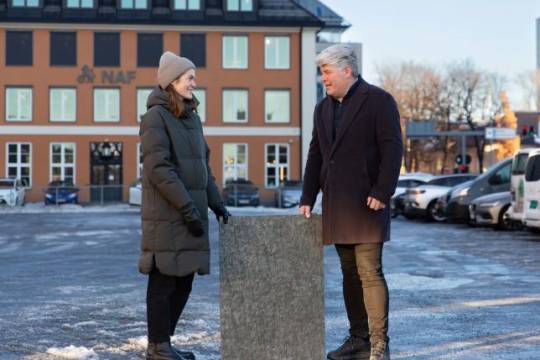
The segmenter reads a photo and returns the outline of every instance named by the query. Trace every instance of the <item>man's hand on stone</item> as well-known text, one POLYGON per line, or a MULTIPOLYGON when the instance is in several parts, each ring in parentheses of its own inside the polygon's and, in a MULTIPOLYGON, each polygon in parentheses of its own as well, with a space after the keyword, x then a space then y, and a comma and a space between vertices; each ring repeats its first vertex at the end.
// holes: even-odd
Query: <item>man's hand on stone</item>
POLYGON ((367 206, 371 209, 377 211, 385 208, 386 206, 385 204, 375 198, 370 196, 367 200, 367 206))
POLYGON ((299 212, 300 214, 305 216, 305 218, 310 218, 311 216, 311 206, 307 205, 304 205, 299 207, 299 212))

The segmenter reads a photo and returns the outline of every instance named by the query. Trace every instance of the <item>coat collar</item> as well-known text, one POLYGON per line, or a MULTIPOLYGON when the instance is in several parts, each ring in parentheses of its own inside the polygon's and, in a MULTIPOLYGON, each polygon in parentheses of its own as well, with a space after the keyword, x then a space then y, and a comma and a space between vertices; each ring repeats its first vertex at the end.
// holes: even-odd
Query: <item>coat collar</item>
POLYGON ((343 118, 338 130, 336 137, 332 144, 332 133, 333 129, 331 120, 333 119, 334 113, 333 99, 327 96, 324 102, 322 110, 322 117, 321 121, 327 140, 332 146, 331 154, 332 154, 346 132, 348 128, 354 120, 355 116, 362 107, 368 97, 369 89, 369 84, 362 78, 357 79, 358 87, 351 96, 347 110, 343 115, 343 118))

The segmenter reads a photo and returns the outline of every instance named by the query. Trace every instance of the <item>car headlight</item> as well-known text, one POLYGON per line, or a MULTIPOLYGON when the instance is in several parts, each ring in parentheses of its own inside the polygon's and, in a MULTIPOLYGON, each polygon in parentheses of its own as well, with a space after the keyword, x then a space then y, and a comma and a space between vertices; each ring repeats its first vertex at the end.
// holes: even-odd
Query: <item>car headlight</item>
POLYGON ((47 193, 45 196, 47 197, 45 198, 51 199, 53 197, 52 194, 47 193))
POLYGON ((68 198, 74 198, 76 195, 76 193, 72 193, 68 195, 68 198))
POLYGON ((501 203, 500 201, 496 201, 494 202, 484 203, 478 204, 478 207, 488 208, 492 207, 496 207, 500 205, 501 203))
POLYGON ((452 198, 459 197, 463 197, 467 196, 470 189, 470 187, 466 187, 459 189, 455 190, 452 194, 452 198))

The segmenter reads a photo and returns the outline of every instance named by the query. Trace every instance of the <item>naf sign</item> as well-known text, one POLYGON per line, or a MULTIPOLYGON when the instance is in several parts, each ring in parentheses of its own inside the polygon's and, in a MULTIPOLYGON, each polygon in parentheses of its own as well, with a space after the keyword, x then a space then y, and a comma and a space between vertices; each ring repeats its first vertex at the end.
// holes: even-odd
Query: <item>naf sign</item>
MULTIPOLYGON (((97 81, 99 81, 103 84, 110 84, 114 85, 119 84, 130 84, 132 80, 135 80, 136 76, 136 71, 124 71, 102 70, 100 74, 101 75, 97 81)), ((81 70, 81 74, 77 78, 77 83, 96 83, 96 75, 93 70, 88 65, 84 65, 81 70)))

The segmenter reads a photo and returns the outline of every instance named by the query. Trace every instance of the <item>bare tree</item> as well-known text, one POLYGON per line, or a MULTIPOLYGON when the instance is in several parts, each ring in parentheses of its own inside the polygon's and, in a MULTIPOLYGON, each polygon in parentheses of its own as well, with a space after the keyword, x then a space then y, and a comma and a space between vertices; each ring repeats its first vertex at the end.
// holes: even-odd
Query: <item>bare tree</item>
POLYGON ((520 105, 520 109, 527 111, 537 111, 540 107, 540 70, 535 71, 526 71, 518 74, 514 80, 515 84, 519 87, 522 92, 522 102, 520 105))

